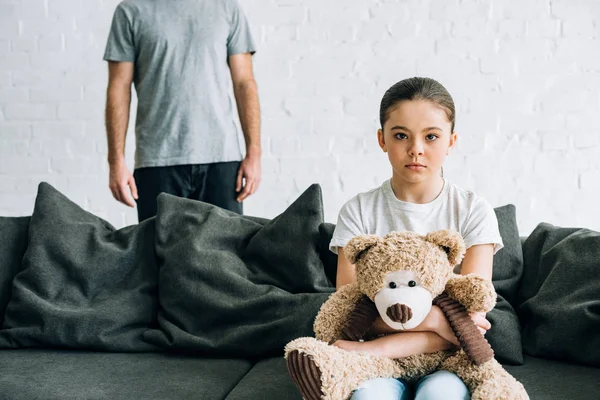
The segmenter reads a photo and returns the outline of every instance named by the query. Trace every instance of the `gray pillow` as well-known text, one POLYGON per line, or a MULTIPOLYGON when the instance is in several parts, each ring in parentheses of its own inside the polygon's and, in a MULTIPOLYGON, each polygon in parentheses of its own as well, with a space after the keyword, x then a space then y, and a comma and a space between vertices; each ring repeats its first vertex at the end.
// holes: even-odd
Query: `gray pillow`
POLYGON ((323 218, 320 186, 313 185, 279 216, 269 221, 247 218, 206 203, 163 194, 158 197, 156 248, 159 259, 159 291, 160 309, 158 319, 162 332, 151 332, 146 337, 157 345, 171 349, 219 356, 256 357, 282 354, 283 348, 289 341, 301 336, 311 336, 314 319, 320 307, 333 290, 324 273, 316 246, 319 225, 323 218))
POLYGON ((116 230, 107 222, 83 210, 48 184, 40 183, 29 230, 29 243, 22 261, 22 268, 13 281, 11 298, 6 310, 3 328, 0 332, 0 348, 29 347, 55 347, 112 351, 147 351, 157 349, 141 339, 142 334, 156 324, 157 302, 157 267, 154 249, 154 218, 137 225, 116 230))
MULTIPOLYGON (((493 327, 486 334, 487 339, 494 350, 496 358, 503 363, 521 365, 523 361, 520 327, 518 317, 510 303, 507 299, 514 299, 523 268, 523 260, 521 244, 516 223, 515 206, 510 204, 494 209, 498 220, 500 233, 505 247, 494 255, 493 278, 493 283, 498 295, 498 302, 495 308, 486 315, 493 327)), ((334 286, 337 268, 337 256, 329 250, 329 244, 335 228, 335 224, 323 223, 319 228, 320 236, 318 248, 321 249, 321 255, 326 273, 334 286)))
POLYGON ((545 358, 570 361, 593 366, 600 367, 600 291, 600 232, 577 228, 561 228, 542 222, 529 236, 523 246, 525 267, 518 294, 519 304, 516 308, 523 326, 523 349, 529 355, 545 358))
POLYGON ((12 288, 12 283, 15 276, 19 271, 21 267, 21 260, 27 247, 28 239, 28 232, 30 217, 0 217, 0 329, 2 326, 6 307, 9 301, 12 288))
POLYGON ((518 317, 512 305, 514 301, 519 282, 523 271, 523 257, 521 243, 516 222, 516 209, 511 203, 494 209, 498 221, 500 234, 505 246, 494 255, 492 281, 498 295, 497 305, 486 315, 492 326, 486 334, 486 338, 492 347, 498 360, 505 364, 519 365, 523 364, 523 355, 521 337, 521 328, 518 317))

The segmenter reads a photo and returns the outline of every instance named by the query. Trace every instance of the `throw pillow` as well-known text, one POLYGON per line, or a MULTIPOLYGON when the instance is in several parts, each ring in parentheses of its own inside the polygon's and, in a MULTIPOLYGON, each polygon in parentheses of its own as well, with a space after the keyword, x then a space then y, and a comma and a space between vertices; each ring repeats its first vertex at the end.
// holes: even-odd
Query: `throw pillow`
POLYGON ((158 199, 156 249, 159 260, 159 293, 160 309, 158 319, 162 332, 148 332, 147 339, 158 345, 175 350, 220 356, 257 357, 282 354, 285 344, 300 336, 311 336, 314 319, 320 307, 333 290, 324 273, 316 246, 319 225, 323 218, 320 186, 312 185, 283 213, 270 221, 248 218, 202 202, 161 194, 158 199))
POLYGON ((543 222, 529 235, 523 246, 525 268, 519 291, 519 303, 517 310, 523 326, 523 349, 529 355, 546 358, 570 361, 593 366, 600 367, 600 291, 600 233, 587 229, 557 227, 543 222))
POLYGON ((29 230, 29 243, 22 261, 22 268, 13 281, 11 298, 6 310, 3 328, 0 332, 0 348, 15 347, 55 347, 112 351, 148 351, 156 348, 142 340, 142 334, 156 324, 157 302, 157 268, 154 249, 154 218, 137 225, 116 230, 107 222, 83 210, 47 183, 40 183, 29 230))
POLYGON ((27 247, 28 239, 28 232, 30 217, 0 217, 0 329, 2 326, 6 307, 9 301, 14 277, 19 271, 21 267, 21 260, 27 247))

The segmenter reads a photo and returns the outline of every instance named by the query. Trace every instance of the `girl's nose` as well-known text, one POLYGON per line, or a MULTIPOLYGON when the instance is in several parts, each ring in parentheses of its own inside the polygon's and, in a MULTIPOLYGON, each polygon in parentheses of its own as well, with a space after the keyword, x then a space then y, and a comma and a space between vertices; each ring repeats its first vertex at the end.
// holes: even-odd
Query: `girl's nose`
POLYGON ((411 147, 409 149, 409 155, 413 156, 417 155, 422 155, 423 153, 423 148, 422 144, 418 141, 415 141, 411 143, 411 147))

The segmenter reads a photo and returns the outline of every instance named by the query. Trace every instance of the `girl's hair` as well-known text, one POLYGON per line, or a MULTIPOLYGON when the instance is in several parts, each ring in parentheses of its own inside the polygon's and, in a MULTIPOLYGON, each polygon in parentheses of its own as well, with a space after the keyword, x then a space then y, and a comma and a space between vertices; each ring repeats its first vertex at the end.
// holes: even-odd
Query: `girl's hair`
POLYGON ((397 103, 404 100, 424 100, 432 102, 441 107, 446 113, 448 119, 451 124, 451 132, 454 132, 455 122, 455 107, 453 99, 445 87, 435 80, 430 78, 420 77, 414 77, 399 81, 388 89, 385 93, 381 101, 380 108, 380 121, 382 129, 389 116, 389 110, 397 103))

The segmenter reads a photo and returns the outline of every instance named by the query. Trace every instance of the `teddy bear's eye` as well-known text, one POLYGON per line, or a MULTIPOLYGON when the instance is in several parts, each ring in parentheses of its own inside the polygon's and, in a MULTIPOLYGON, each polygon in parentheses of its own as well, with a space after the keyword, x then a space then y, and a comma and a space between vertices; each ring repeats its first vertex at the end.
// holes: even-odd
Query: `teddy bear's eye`
POLYGON ((397 286, 395 282, 390 282, 389 285, 390 288, 395 289, 397 286))
POLYGON ((413 280, 412 280, 408 282, 408 286, 411 287, 412 287, 416 286, 416 282, 413 280))

